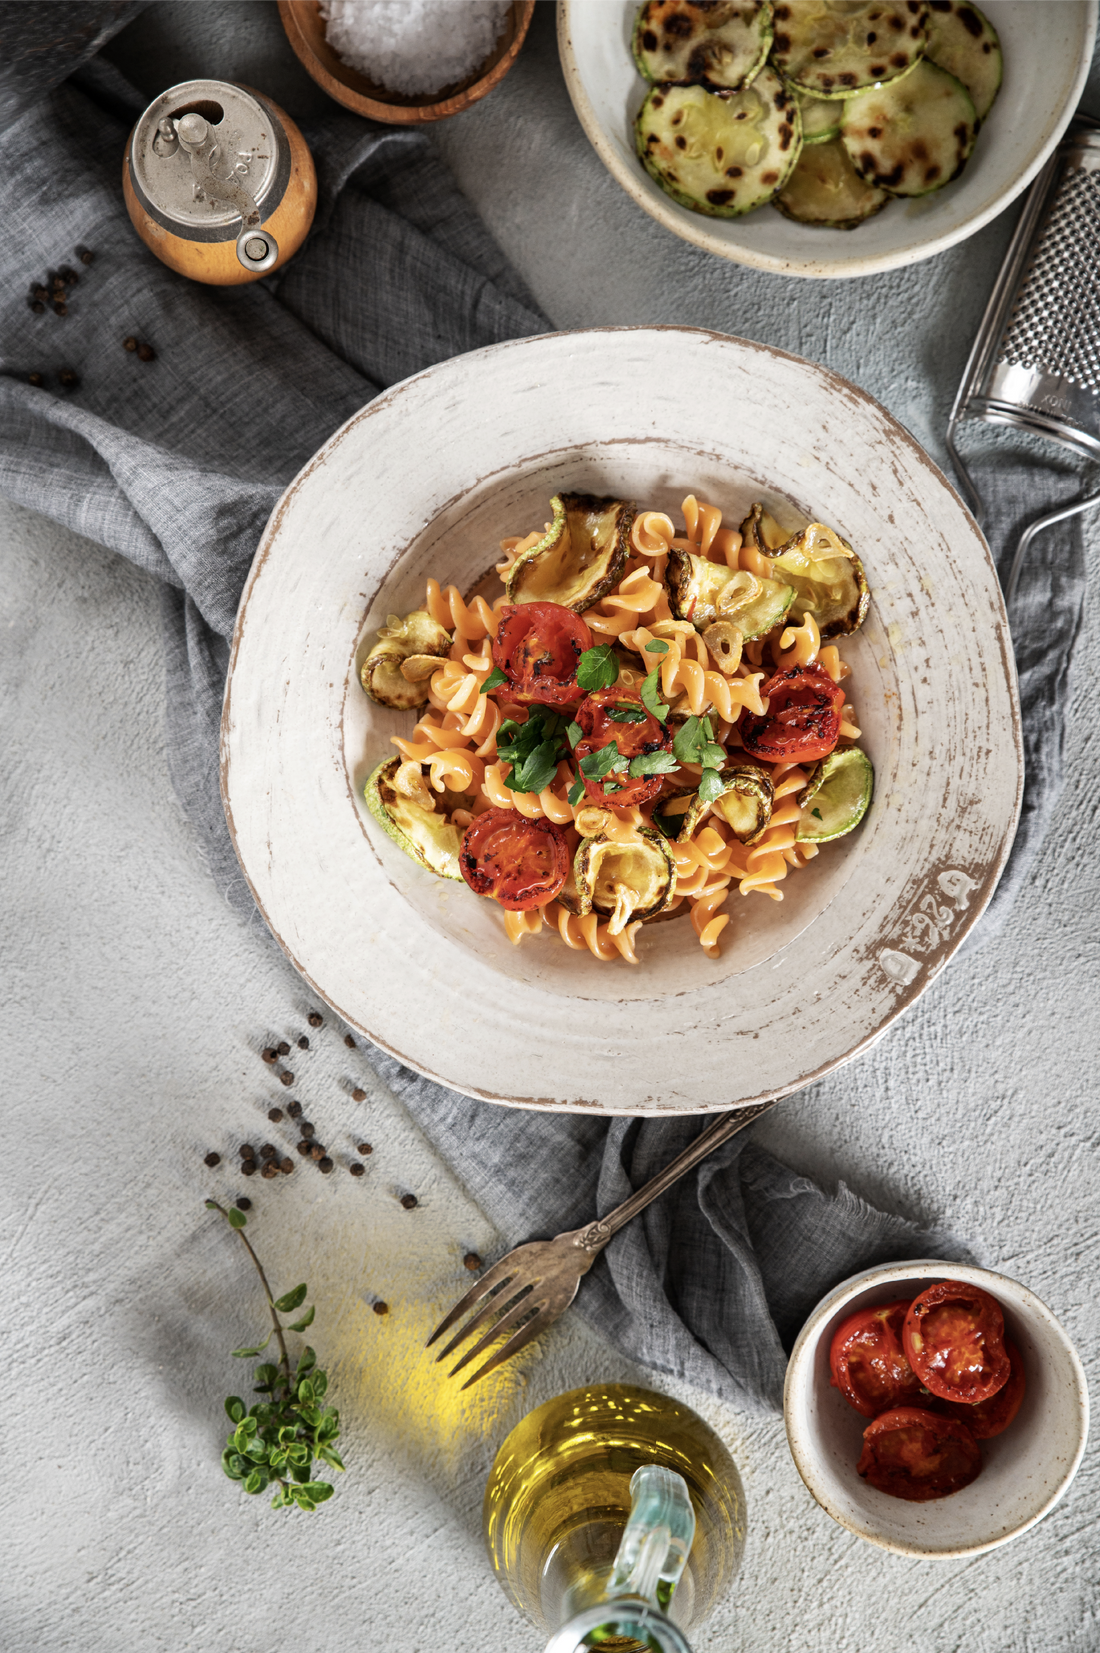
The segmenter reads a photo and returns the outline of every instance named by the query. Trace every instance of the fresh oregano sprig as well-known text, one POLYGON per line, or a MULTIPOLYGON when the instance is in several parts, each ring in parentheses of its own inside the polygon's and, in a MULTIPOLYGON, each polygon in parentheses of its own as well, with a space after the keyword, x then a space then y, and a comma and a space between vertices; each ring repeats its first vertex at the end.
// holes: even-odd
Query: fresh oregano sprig
POLYGON ((339 1435, 339 1416, 335 1407, 322 1405, 328 1386, 327 1374, 317 1367, 315 1351, 306 1345, 292 1370, 285 1332, 304 1332, 313 1321, 315 1310, 311 1304, 297 1320, 285 1326, 279 1317, 300 1308, 308 1294, 305 1282, 275 1300, 263 1268, 245 1233, 246 1216, 235 1207, 227 1210, 215 1200, 206 1200, 206 1208, 219 1211, 244 1244, 261 1279, 273 1327, 260 1345, 232 1350, 236 1358, 249 1358, 263 1352, 274 1334, 280 1350, 279 1362, 259 1364, 254 1373, 254 1393, 268 1397, 247 1408, 240 1396, 228 1396, 224 1408, 234 1427, 222 1456, 223 1471, 249 1494, 259 1494, 274 1484, 273 1508, 296 1506, 310 1512, 333 1495, 331 1483, 312 1479, 314 1459, 343 1472, 345 1467, 333 1444, 339 1435))

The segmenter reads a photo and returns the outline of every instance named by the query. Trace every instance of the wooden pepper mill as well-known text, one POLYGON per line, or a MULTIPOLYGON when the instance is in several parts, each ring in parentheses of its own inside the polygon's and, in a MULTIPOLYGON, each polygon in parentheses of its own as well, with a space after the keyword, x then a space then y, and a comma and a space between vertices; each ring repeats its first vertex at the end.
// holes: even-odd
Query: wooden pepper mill
POLYGON ((247 87, 213 80, 194 80, 170 88, 153 101, 135 125, 129 140, 123 170, 123 187, 128 213, 138 233, 160 260, 187 278, 210 284, 226 285, 250 282, 285 264, 303 242, 313 219, 317 197, 316 175, 311 155, 296 124, 266 96, 247 87))

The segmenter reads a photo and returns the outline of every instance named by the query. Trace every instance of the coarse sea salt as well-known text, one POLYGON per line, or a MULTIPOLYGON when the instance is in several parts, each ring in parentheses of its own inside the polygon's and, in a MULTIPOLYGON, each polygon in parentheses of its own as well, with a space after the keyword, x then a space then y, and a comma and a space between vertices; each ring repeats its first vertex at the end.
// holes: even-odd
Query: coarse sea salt
POLYGON ((374 83, 393 92, 409 95, 433 93, 466 79, 486 60, 502 32, 510 0, 322 0, 321 11, 326 21, 326 40, 342 61, 374 83))

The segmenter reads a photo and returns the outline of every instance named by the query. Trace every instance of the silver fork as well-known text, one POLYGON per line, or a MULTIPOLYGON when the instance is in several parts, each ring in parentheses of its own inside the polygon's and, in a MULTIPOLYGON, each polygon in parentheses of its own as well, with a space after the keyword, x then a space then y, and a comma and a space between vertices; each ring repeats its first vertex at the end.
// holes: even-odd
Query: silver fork
POLYGON ((662 1171, 604 1218, 546 1241, 530 1241, 508 1252, 479 1279, 434 1330, 425 1347, 430 1347, 476 1305, 483 1305, 435 1357, 442 1362, 480 1327, 491 1321, 488 1331, 460 1358, 448 1376, 455 1376, 505 1332, 511 1332, 506 1341, 461 1387, 465 1389, 506 1361, 554 1322, 572 1302, 582 1279, 614 1234, 710 1153, 775 1105, 779 1098, 772 1098, 729 1114, 713 1123, 662 1171))

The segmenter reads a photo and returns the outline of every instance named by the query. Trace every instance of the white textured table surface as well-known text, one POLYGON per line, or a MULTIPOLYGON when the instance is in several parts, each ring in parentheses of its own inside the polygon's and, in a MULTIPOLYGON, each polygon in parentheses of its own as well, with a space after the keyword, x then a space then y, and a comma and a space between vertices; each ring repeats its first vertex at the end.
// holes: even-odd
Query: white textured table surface
MULTIPOLYGON (((1100 1647, 1093 1450, 1063 1502, 1034 1532, 993 1554, 953 1565, 896 1559, 844 1534, 809 1498, 788 1457, 780 1421, 751 1418, 633 1368, 568 1316, 529 1354, 462 1398, 437 1384, 419 1351, 425 1332, 466 1281, 463 1252, 493 1253, 494 1234, 336 1027, 306 1028, 309 999, 295 973, 231 914, 213 888, 166 779, 157 596, 150 580, 102 550, 0 501, 3 560, 3 1011, 7 1157, 2 1217, 9 1385, 0 1643, 16 1651, 261 1653, 291 1648, 539 1649, 492 1579, 480 1545, 480 1497, 490 1461, 505 1432, 531 1405, 585 1381, 635 1379, 683 1396, 720 1430, 743 1470, 750 1527, 744 1566, 731 1599, 694 1639, 697 1652, 1031 1653, 1100 1647), (256 1282, 239 1244, 201 1202, 247 1191, 255 1199, 251 1232, 279 1291, 307 1277, 317 1297, 314 1339, 342 1413, 348 1473, 314 1518, 248 1499, 221 1476, 222 1397, 242 1384, 228 1351, 264 1324, 256 1282), (308 1032, 293 1091, 341 1158, 364 1135, 375 1146, 365 1178, 235 1179, 237 1142, 284 1139, 265 1111, 287 1098, 258 1058, 261 1045, 308 1032)), ((1000 941, 958 959, 866 1058, 785 1105, 757 1133, 798 1169, 972 1238, 983 1261, 1029 1284, 1063 1320, 1095 1385, 1100 1339, 1096 1286, 1098 1013, 1095 682, 1100 662, 1094 588, 1078 657, 1067 745, 1070 783, 1036 877, 1000 941)), ((1013 216, 930 265, 845 286, 801 284, 738 270, 690 250, 641 215, 603 173, 574 121, 557 66, 550 9, 544 5, 515 71, 491 99, 437 132, 455 172, 557 325, 686 321, 764 340, 824 362, 874 392, 933 450, 1013 216)), ((251 81, 303 114, 317 96, 289 60, 271 5, 156 4, 114 44, 113 54, 150 92, 197 72, 251 81)))

